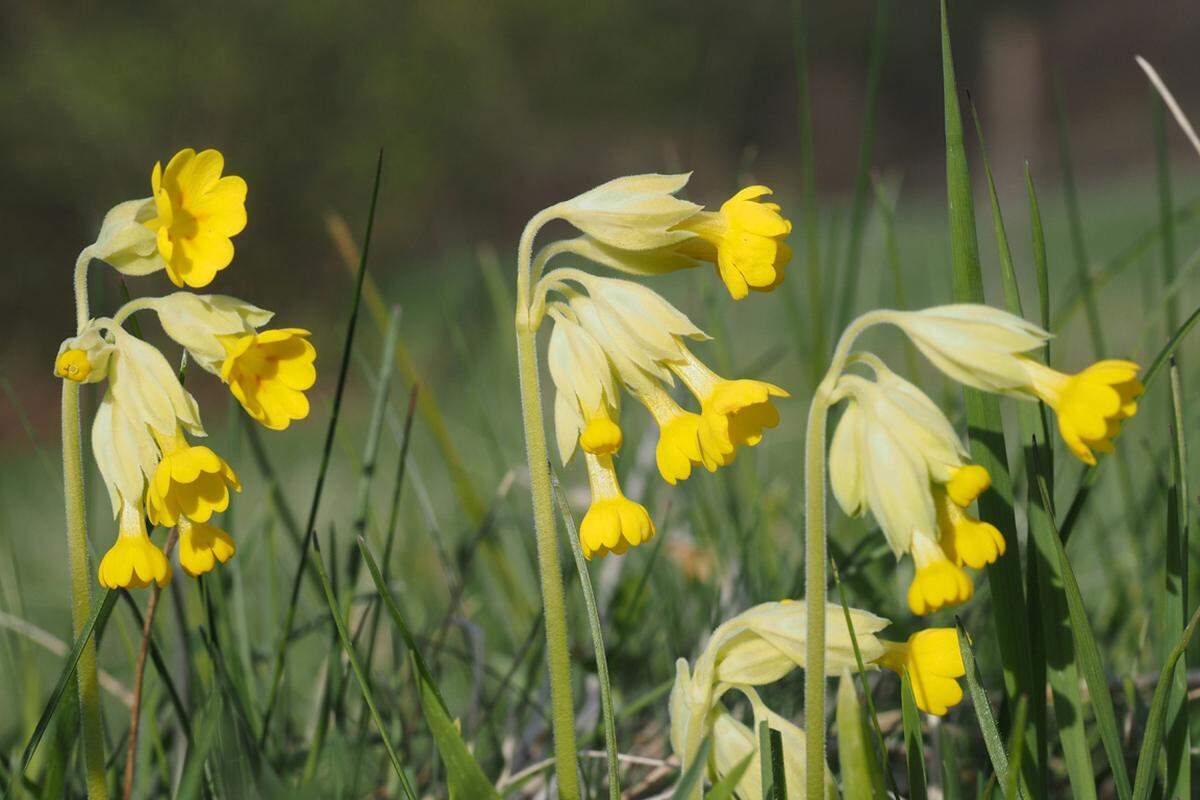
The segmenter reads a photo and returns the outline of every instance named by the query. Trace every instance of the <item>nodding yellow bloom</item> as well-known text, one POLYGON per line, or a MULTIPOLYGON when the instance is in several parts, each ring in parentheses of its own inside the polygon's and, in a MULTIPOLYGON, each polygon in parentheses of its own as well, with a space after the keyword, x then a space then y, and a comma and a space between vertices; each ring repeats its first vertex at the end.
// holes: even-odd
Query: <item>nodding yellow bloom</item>
POLYGON ((91 371, 91 365, 86 351, 78 349, 68 349, 58 355, 55 365, 55 374, 59 377, 81 383, 86 381, 91 371))
POLYGON ((278 430, 286 429, 292 421, 305 418, 309 412, 309 403, 303 392, 312 387, 316 380, 315 349, 307 339, 309 331, 297 328, 283 328, 220 338, 227 354, 221 369, 221 377, 230 387, 232 393, 249 415, 269 429, 278 430))
POLYGON ((963 699, 963 692, 957 680, 966 673, 955 629, 950 628, 931 628, 914 633, 905 644, 883 641, 887 653, 876 663, 900 674, 908 673, 917 706, 926 712, 941 716, 963 699))
POLYGON ((988 489, 991 484, 990 474, 984 467, 974 464, 965 464, 952 472, 949 478, 944 484, 944 488, 950 499, 961 508, 966 508, 988 489))
POLYGON ((99 328, 90 324, 84 332, 61 343, 55 363, 54 374, 58 377, 80 383, 95 383, 107 378, 109 361, 115 349, 114 344, 101 334, 99 328))
POLYGON ((777 386, 766 382, 748 379, 728 380, 720 377, 700 361, 680 342, 681 361, 673 362, 669 365, 700 402, 702 410, 701 440, 706 451, 723 455, 722 465, 732 462, 738 446, 755 446, 762 440, 764 430, 778 425, 780 418, 771 398, 789 398, 789 393, 777 386))
POLYGON ((641 505, 625 497, 620 488, 611 456, 586 453, 585 457, 592 496, 591 505, 579 526, 579 537, 584 554, 589 560, 594 556, 604 557, 610 553, 622 554, 630 547, 646 542, 655 535, 655 527, 646 509, 641 505))
POLYGON ((714 263, 733 300, 739 300, 747 296, 749 290, 771 291, 783 281, 785 267, 791 256, 790 248, 782 241, 791 231, 791 223, 781 215, 780 205, 758 200, 772 193, 767 186, 752 186, 741 190, 722 205, 718 212, 700 211, 677 225, 676 229, 693 233, 698 237, 677 246, 678 251, 696 259, 714 263))
POLYGON ((233 540, 225 530, 203 522, 193 522, 186 517, 179 517, 179 547, 178 551, 180 565, 189 576, 196 577, 212 570, 218 563, 223 564, 235 555, 236 549, 233 540))
POLYGON ((937 541, 922 532, 913 532, 911 553, 915 566, 915 573, 907 595, 909 606, 914 614, 921 616, 952 606, 967 602, 973 595, 973 583, 964 571, 949 559, 937 541))
POLYGON ((629 384, 628 389, 649 411, 659 427, 659 438, 655 451, 656 463, 663 480, 672 485, 691 476, 693 466, 703 465, 710 473, 729 462, 730 452, 713 448, 710 438, 702 434, 704 423, 701 415, 684 409, 658 384, 646 376, 629 384))
POLYGON ((149 519, 156 525, 172 526, 180 523, 181 518, 185 517, 196 523, 206 523, 213 514, 225 511, 229 502, 229 487, 240 493, 241 487, 232 468, 207 446, 189 445, 181 430, 172 439, 155 434, 163 455, 147 487, 147 503, 149 519))
POLYGON ((144 224, 156 233, 158 250, 165 263, 168 276, 176 286, 198 288, 208 285, 218 272, 230 264, 235 253, 231 238, 243 230, 247 220, 245 206, 247 187, 243 179, 236 176, 221 176, 225 162, 220 152, 210 149, 198 153, 189 147, 175 154, 164 169, 160 162, 155 164, 151 180, 157 216, 144 224))
POLYGON ((1113 440, 1120 432, 1121 422, 1135 415, 1138 406, 1136 401, 1145 389, 1137 376, 1141 368, 1135 362, 1120 360, 1103 360, 1074 375, 1061 373, 1030 359, 1023 359, 1031 380, 1030 391, 1056 412, 1060 434, 1070 450, 1083 462, 1090 465, 1096 465, 1094 450, 1104 453, 1113 452, 1113 440))
POLYGON ((974 499, 974 495, 964 503, 959 501, 967 495, 960 490, 957 498, 950 492, 950 485, 943 487, 934 485, 933 492, 940 534, 940 544, 947 557, 957 565, 981 569, 986 565, 994 562, 1006 551, 1006 543, 1001 533, 991 524, 983 522, 963 510, 974 499))
POLYGON ((98 572, 99 583, 106 588, 144 588, 154 583, 163 588, 171 581, 171 567, 163 551, 150 540, 146 530, 142 509, 125 501, 120 512, 119 534, 117 540, 101 560, 98 572))

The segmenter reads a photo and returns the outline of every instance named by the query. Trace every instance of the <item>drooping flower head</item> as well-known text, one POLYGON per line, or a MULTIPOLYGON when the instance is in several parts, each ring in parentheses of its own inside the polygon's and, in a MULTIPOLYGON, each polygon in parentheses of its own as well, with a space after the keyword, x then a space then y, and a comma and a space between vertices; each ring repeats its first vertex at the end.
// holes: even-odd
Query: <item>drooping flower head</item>
POLYGON ((149 539, 146 529, 140 501, 136 503, 127 502, 122 505, 117 541, 104 555, 98 568, 98 578, 100 585, 110 589, 127 588, 144 588, 153 583, 161 588, 169 584, 172 575, 170 565, 163 551, 149 539))
POLYGON ((293 421, 306 418, 311 408, 304 392, 314 385, 316 378, 315 362, 316 350, 308 340, 309 331, 297 328, 283 328, 249 333, 239 336, 220 337, 227 354, 221 368, 221 377, 247 413, 266 427, 275 430, 285 430, 293 421))
POLYGON ((1088 465, 1096 464, 1095 451, 1111 452, 1122 422, 1137 413, 1137 399, 1145 389, 1137 377, 1140 367, 1131 361, 1103 360, 1073 375, 1056 371, 1027 355, 1050 339, 1050 333, 1012 314, 983 305, 962 304, 936 307, 916 312, 886 312, 885 318, 902 329, 925 356, 951 378, 967 386, 1029 400, 1041 400, 1055 411, 1063 440, 1074 455, 1088 465))
POLYGON ((773 192, 766 186, 751 186, 741 190, 723 204, 718 212, 700 211, 678 224, 677 228, 696 234, 696 238, 686 242, 678 248, 681 252, 716 265, 718 273, 733 299, 740 300, 747 296, 749 290, 771 291, 784 280, 784 268, 791 259, 791 250, 783 240, 791 233, 791 222, 782 217, 780 205, 760 200, 773 192))
POLYGON ((212 570, 218 564, 224 564, 235 554, 236 548, 232 539, 225 530, 204 522, 194 522, 182 515, 179 519, 179 546, 178 553, 180 565, 189 576, 196 577, 212 570))
POLYGON ((220 152, 210 149, 199 152, 187 148, 176 153, 163 169, 161 163, 155 163, 151 179, 156 216, 144 224, 155 233, 158 253, 165 263, 167 274, 176 286, 198 288, 208 285, 218 272, 230 264, 235 253, 231 238, 243 230, 247 220, 245 206, 247 187, 243 179, 236 176, 222 176, 225 160, 220 152))
POLYGON ((219 456, 206 446, 189 444, 181 430, 173 437, 155 436, 161 451, 161 458, 148 485, 147 496, 147 510, 150 521, 156 525, 171 526, 177 525, 182 517, 197 523, 207 523, 214 513, 221 513, 227 509, 230 497, 229 488, 241 492, 241 486, 232 468, 219 456))
POLYGON ((636 546, 650 540, 656 533, 653 521, 644 506, 626 497, 620 487, 611 455, 584 454, 592 497, 591 504, 579 526, 579 537, 585 558, 602 557, 611 553, 619 555, 636 546))

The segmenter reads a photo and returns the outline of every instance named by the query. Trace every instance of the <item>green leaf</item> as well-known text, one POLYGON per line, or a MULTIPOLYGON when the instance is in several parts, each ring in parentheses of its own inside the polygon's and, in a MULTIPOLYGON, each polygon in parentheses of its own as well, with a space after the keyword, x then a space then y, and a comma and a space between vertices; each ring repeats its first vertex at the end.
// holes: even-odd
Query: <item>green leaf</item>
POLYGON ((1169 700, 1174 688, 1173 674, 1191 639, 1200 620, 1200 607, 1192 617, 1162 668, 1152 701, 1138 762, 1133 800, 1148 800, 1154 787, 1164 730, 1164 724, 1169 700))
POLYGON ((901 679, 902 702, 902 720, 908 776, 910 800, 927 800, 927 785, 920 713, 916 705, 909 676, 905 673, 901 679))
POLYGON ((741 779, 751 764, 756 754, 752 752, 746 756, 715 784, 711 788, 705 795, 704 800, 731 800, 741 779))
POLYGON ((1014 720, 1012 745, 1009 749, 1009 758, 1010 768, 1003 785, 1004 800, 1017 800, 1019 793, 1019 784, 1020 763, 1024 750, 1023 738, 1025 730, 1025 723, 1028 712, 1028 705, 1027 698, 1022 697, 1018 703, 1014 720))
POLYGON ((863 709, 859 702, 852 675, 847 669, 842 674, 839 684, 836 706, 836 721, 839 763, 839 771, 842 781, 842 793, 849 800, 864 800, 868 798, 886 800, 887 796, 879 763, 874 753, 863 709))
POLYGON ((956 617, 956 622, 959 644, 965 669, 965 675, 980 731, 997 780, 1003 784, 1008 774, 1009 764, 1002 737, 998 729, 991 705, 976 666, 973 648, 960 618, 956 617))
MULTIPOLYGON (((1098 730, 1115 780, 1118 797, 1127 800, 1131 795, 1128 772, 1125 763, 1112 700, 1099 652, 1075 575, 1057 531, 1052 529, 1052 539, 1062 578, 1076 651, 1076 658, 1088 687, 1098 730)), ((1045 507, 1051 507, 1046 481, 1039 477, 1037 487, 1045 507)))
POLYGON ((193 735, 188 747, 176 800, 192 800, 201 796, 204 789, 204 766, 210 752, 216 744, 222 709, 222 693, 214 686, 210 691, 201 712, 193 723, 193 735))
MULTIPOLYGON (((712 744, 710 733, 701 742, 691 763, 682 775, 671 796, 673 800, 687 800, 697 795, 702 784, 703 778, 712 744)), ((750 753, 751 760, 754 754, 750 753)))
MULTIPOLYGON (((1020 695, 1031 695, 1040 690, 1035 684, 1028 634, 1027 611, 1013 502, 1012 480, 1009 469, 999 402, 995 396, 970 388, 964 390, 971 457, 992 476, 992 489, 978 499, 980 518, 996 526, 1007 542, 1006 552, 986 570, 993 597, 991 605, 1003 668, 1006 698, 1014 705, 1020 695)), ((963 132, 951 49, 945 0, 940 1, 946 154, 946 170, 953 273, 954 301, 985 303, 970 179, 963 139, 963 132)), ((1038 731, 1028 731, 1025 742, 1029 750, 1023 760, 1024 778, 1029 786, 1039 785, 1038 731)))

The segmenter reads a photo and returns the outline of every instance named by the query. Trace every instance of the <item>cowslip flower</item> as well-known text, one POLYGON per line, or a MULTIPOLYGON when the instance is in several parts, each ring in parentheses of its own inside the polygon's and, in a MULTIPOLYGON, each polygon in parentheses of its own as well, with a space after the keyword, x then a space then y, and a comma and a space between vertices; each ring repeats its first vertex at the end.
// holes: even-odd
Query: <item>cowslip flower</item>
MULTIPOLYGON (((765 718, 774 729, 804 733, 766 708, 752 688, 776 682, 797 668, 805 668, 807 605, 803 602, 783 601, 764 603, 742 612, 717 627, 692 665, 682 657, 676 663, 676 678, 670 698, 671 744, 686 769, 706 734, 725 737, 724 771, 710 761, 709 774, 715 780, 749 752, 744 746, 741 728, 724 723, 720 732, 715 728, 727 713, 720 700, 731 688, 744 692, 751 701, 756 724, 765 718)), ((910 677, 919 709, 940 716, 963 698, 957 679, 966 674, 954 629, 932 628, 913 634, 906 642, 888 641, 877 634, 890 623, 885 619, 858 609, 848 609, 852 626, 865 667, 885 668, 910 677)), ((857 665, 845 612, 840 605, 828 604, 825 608, 825 656, 831 670, 856 669, 857 665)), ((788 786, 803 787, 803 781, 793 784, 789 773, 788 786)), ((802 748, 797 757, 803 762, 802 748)))
POLYGON ((1004 539, 996 528, 973 517, 965 510, 991 483, 984 468, 966 462, 967 452, 944 414, 918 388, 886 368, 877 358, 865 353, 855 358, 875 370, 876 381, 849 373, 840 377, 833 397, 848 404, 835 431, 830 452, 830 481, 836 500, 849 516, 860 516, 870 509, 897 558, 907 553, 914 559, 915 573, 907 595, 910 609, 919 616, 969 600, 973 595, 973 584, 961 567, 981 568, 1004 554, 1004 539))
POLYGON ((212 281, 216 273, 230 264, 234 253, 231 239, 243 230, 246 224, 245 200, 247 189, 245 181, 238 176, 223 176, 224 158, 218 150, 208 149, 199 153, 189 148, 175 153, 165 168, 158 161, 151 173, 151 197, 119 203, 105 215, 97 241, 84 251, 87 255, 104 261, 126 275, 141 276, 164 270, 176 286, 203 287, 212 281))
POLYGON ((605 556, 611 553, 622 555, 627 549, 649 541, 657 533, 654 524, 646 508, 624 495, 619 484, 611 455, 584 454, 592 498, 590 506, 579 526, 579 538, 585 557, 605 556))
POLYGON ((226 351, 220 375, 229 386, 232 393, 248 414, 269 429, 285 430, 293 421, 307 418, 310 407, 305 391, 314 385, 316 378, 315 362, 316 350, 308 340, 309 331, 298 328, 284 328, 219 337, 226 351))
POLYGON ((1039 327, 1007 312, 974 303, 936 307, 916 312, 885 311, 881 318, 900 327, 927 358, 952 379, 971 387, 1028 400, 1042 400, 1056 413, 1060 434, 1072 453, 1087 465, 1096 464, 1095 451, 1110 453, 1123 421, 1137 413, 1137 400, 1144 389, 1137 376, 1141 367, 1128 360, 1102 360, 1075 374, 1061 373, 1026 355, 1044 344, 1051 336, 1039 327))
POLYGON ((98 578, 100 585, 110 589, 127 588, 144 588, 153 583, 161 588, 169 584, 171 577, 170 564, 162 550, 149 539, 140 503, 123 503, 119 517, 119 527, 117 541, 102 558, 98 570, 98 578))
POLYGON ((179 529, 178 554, 180 565, 189 576, 194 577, 205 574, 215 568, 217 564, 224 564, 236 553, 236 546, 227 531, 205 522, 194 522, 185 516, 181 516, 178 523, 179 529))
POLYGON ((197 523, 207 523, 214 513, 224 512, 228 506, 230 497, 229 490, 241 491, 241 485, 229 464, 208 447, 201 445, 191 445, 180 430, 172 438, 155 434, 161 453, 161 458, 149 482, 146 496, 148 516, 152 523, 168 527, 177 525, 182 517, 197 523))
POLYGON ((790 247, 782 240, 791 233, 792 225, 782 214, 779 204, 760 201, 772 192, 767 186, 751 186, 741 190, 723 204, 717 212, 700 211, 679 223, 676 228, 696 234, 696 238, 689 240, 678 248, 682 253, 714 264, 722 281, 733 299, 740 300, 747 296, 749 290, 771 291, 784 280, 784 268, 791 259, 790 247))
POLYGON ((235 253, 231 238, 243 230, 247 220, 245 205, 247 186, 242 177, 222 175, 225 160, 219 150, 209 149, 198 153, 189 147, 175 154, 164 168, 160 162, 155 164, 151 179, 156 216, 144 224, 155 233, 157 249, 164 262, 168 276, 176 286, 198 288, 208 285, 218 272, 230 264, 235 253))
POLYGON ((619 451, 624 439, 618 421, 619 399, 610 364, 602 348, 589 333, 572 318, 569 309, 554 307, 549 311, 555 322, 548 344, 547 361, 552 380, 556 388, 555 405, 555 425, 558 448, 563 464, 567 463, 573 455, 577 444, 586 452, 595 455, 611 455, 619 451))

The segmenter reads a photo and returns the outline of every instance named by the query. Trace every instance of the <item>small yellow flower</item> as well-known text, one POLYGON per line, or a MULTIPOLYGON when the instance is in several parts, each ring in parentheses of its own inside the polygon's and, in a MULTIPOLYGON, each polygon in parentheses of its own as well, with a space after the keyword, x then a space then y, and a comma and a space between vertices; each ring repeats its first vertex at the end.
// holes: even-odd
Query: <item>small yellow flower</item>
POLYGON ((655 527, 646 509, 641 505, 625 497, 620 488, 611 456, 586 453, 585 457, 592 496, 591 505, 579 526, 579 536, 584 554, 589 560, 594 556, 604 557, 610 553, 623 554, 628 548, 646 542, 655 535, 655 527))
POLYGON ((958 605, 967 602, 973 595, 973 583, 966 573, 949 559, 938 543, 920 531, 913 533, 911 553, 915 564, 915 573, 907 595, 910 608, 915 615, 923 616, 946 607, 958 605))
POLYGON ((765 429, 777 426, 780 420, 779 412, 774 406, 772 398, 785 398, 791 396, 784 389, 766 382, 748 379, 726 380, 713 372, 680 343, 681 361, 673 362, 669 365, 701 403, 702 421, 699 433, 702 447, 706 453, 721 454, 720 466, 731 463, 739 446, 755 446, 762 440, 765 429))
POLYGON ((1122 421, 1133 416, 1137 410, 1137 399, 1145 389, 1137 377, 1140 367, 1136 363, 1122 360, 1103 360, 1074 375, 1061 373, 1030 359, 1023 359, 1031 379, 1031 392, 1056 411, 1060 434, 1070 450, 1085 464, 1096 465, 1094 450, 1109 454, 1114 448, 1112 440, 1119 434, 1122 421))
POLYGON ((711 443, 701 433, 704 423, 701 415, 684 409, 657 383, 650 379, 636 380, 628 386, 629 390, 649 411, 659 427, 659 438, 655 452, 657 466, 661 475, 666 482, 672 485, 691 476, 693 466, 702 465, 711 472, 728 463, 732 450, 714 450, 711 443))
POLYGON ((182 568, 190 577, 196 577, 212 570, 217 563, 224 564, 235 554, 236 550, 233 540, 226 531, 207 523, 190 521, 187 517, 179 517, 179 560, 182 568))
POLYGON ((951 484, 945 487, 934 486, 933 493, 940 534, 940 544, 947 557, 958 566, 964 565, 980 570, 986 565, 994 562, 1006 551, 1006 543, 1001 533, 993 525, 979 520, 965 511, 964 506, 969 504, 977 494, 964 503, 960 503, 962 486, 954 487, 961 492, 958 500, 951 492, 951 484))
POLYGON ((118 538, 102 559, 98 571, 99 584, 110 589, 127 588, 144 588, 155 582, 160 587, 165 587, 171 581, 171 567, 164 553, 148 537, 141 508, 125 502, 121 511, 118 538))
POLYGON ((602 409, 586 423, 580 435, 579 442, 584 451, 596 455, 611 455, 619 451, 623 441, 622 430, 616 422, 607 416, 602 409))
POLYGON ((163 454, 147 489, 148 516, 153 524, 167 526, 179 524, 182 516, 198 523, 206 523, 214 512, 221 513, 229 506, 229 487, 240 492, 241 486, 232 468, 207 446, 189 445, 180 430, 172 440, 155 434, 163 454))
POLYGON ((85 382, 91 371, 91 366, 85 351, 78 349, 69 349, 60 354, 56 360, 55 367, 55 374, 62 378, 80 383, 85 382))
POLYGON ((741 190, 722 205, 718 212, 699 212, 678 224, 675 228, 696 234, 696 238, 677 246, 678 251, 691 257, 716 264, 719 276, 735 301, 744 298, 750 289, 770 292, 783 281, 785 267, 791 256, 790 248, 782 241, 791 231, 791 223, 781 215, 780 205, 758 200, 773 192, 766 186, 752 186, 741 190))
POLYGON ((310 334, 306 329, 286 328, 251 333, 238 337, 221 337, 227 353, 221 369, 221 377, 249 415, 268 428, 278 430, 286 429, 292 421, 305 418, 309 412, 309 403, 303 392, 312 387, 316 379, 315 361, 316 351, 307 338, 310 334))
POLYGON ((920 710, 940 716, 962 700, 963 692, 957 680, 966 673, 955 630, 951 628, 931 628, 914 633, 905 643, 882 641, 887 651, 877 663, 900 674, 907 673, 910 679, 915 700, 920 710))
POLYGON ((158 250, 165 263, 168 276, 176 286, 198 288, 208 285, 219 271, 230 264, 235 253, 231 238, 243 230, 247 220, 245 206, 247 187, 243 179, 236 176, 220 176, 225 166, 222 154, 212 148, 198 153, 188 147, 175 154, 164 169, 160 162, 155 165, 152 175, 152 186, 157 216, 145 224, 156 233, 158 250))
POLYGON ((988 489, 991 484, 990 475, 986 469, 976 464, 965 464, 953 472, 944 487, 951 500, 961 508, 966 508, 988 489))

